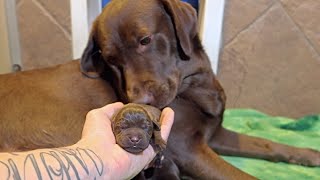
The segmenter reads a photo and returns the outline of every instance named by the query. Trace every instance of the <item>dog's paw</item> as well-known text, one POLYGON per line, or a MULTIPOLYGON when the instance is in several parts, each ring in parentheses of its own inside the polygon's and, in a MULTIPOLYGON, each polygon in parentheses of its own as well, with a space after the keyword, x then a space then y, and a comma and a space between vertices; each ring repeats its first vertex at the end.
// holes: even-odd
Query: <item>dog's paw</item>
POLYGON ((164 157, 163 153, 158 153, 155 158, 155 160, 153 166, 155 168, 161 168, 163 163, 164 157))
POLYGON ((311 149, 305 148, 300 149, 300 151, 294 152, 289 153, 291 154, 288 159, 289 159, 288 162, 294 164, 302 165, 305 166, 309 166, 313 167, 320 166, 320 151, 318 151, 311 149))

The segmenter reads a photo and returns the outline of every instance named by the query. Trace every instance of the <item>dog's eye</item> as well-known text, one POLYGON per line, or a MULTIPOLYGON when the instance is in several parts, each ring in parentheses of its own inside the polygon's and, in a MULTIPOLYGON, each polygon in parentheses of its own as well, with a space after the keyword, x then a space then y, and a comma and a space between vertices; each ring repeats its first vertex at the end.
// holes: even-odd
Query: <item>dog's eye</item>
POLYGON ((115 64, 116 61, 114 56, 107 56, 106 59, 107 62, 113 64, 115 64))
POLYGON ((149 44, 151 41, 151 37, 149 36, 145 36, 147 37, 143 37, 140 41, 140 44, 144 46, 149 44))

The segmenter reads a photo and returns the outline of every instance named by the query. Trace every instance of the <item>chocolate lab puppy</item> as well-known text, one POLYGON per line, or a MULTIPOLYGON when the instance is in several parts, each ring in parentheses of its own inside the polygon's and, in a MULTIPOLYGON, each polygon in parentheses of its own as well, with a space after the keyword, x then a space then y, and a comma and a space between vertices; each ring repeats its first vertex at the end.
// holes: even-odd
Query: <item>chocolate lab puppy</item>
POLYGON ((242 135, 222 128, 222 118, 225 106, 225 95, 211 68, 210 62, 200 42, 197 32, 197 20, 195 10, 189 5, 178 0, 112 0, 94 22, 89 41, 80 62, 81 71, 80 73, 78 61, 51 68, 0 76, 0 151, 23 150, 46 147, 58 147, 72 144, 80 140, 85 115, 89 110, 115 101, 130 102, 152 105, 160 109, 169 105, 175 112, 175 121, 168 142, 162 168, 155 171, 154 178, 159 179, 178 179, 182 176, 188 176, 195 179, 253 179, 253 177, 228 164, 217 154, 260 158, 273 161, 279 161, 314 166, 320 166, 320 153, 311 149, 297 148, 272 142, 264 139, 242 135))
POLYGON ((127 151, 136 154, 141 152, 147 148, 150 143, 156 153, 164 150, 166 145, 165 141, 162 138, 160 132, 160 119, 161 111, 158 109, 152 106, 130 103, 122 108, 112 119, 112 129, 114 133, 116 140, 117 144, 127 151))
POLYGON ((160 119, 161 111, 155 107, 146 105, 130 103, 123 107, 120 111, 115 114, 112 119, 112 129, 114 133, 117 144, 125 150, 131 153, 136 154, 140 153, 147 148, 150 144, 154 150, 157 154, 150 167, 160 168, 162 165, 163 155, 162 153, 166 146, 166 142, 162 139, 160 131, 160 119))

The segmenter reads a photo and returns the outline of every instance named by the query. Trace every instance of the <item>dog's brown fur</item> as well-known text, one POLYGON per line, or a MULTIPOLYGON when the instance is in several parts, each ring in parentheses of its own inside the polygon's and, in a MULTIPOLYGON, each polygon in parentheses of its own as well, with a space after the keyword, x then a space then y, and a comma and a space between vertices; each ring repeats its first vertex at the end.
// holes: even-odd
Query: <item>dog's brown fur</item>
POLYGON ((222 88, 216 79, 211 69, 209 60, 201 45, 196 28, 196 14, 192 7, 177 0, 113 0, 104 10, 94 23, 90 40, 81 60, 81 72, 91 77, 101 76, 97 79, 92 79, 82 76, 77 61, 51 68, 0 76, 0 151, 25 150, 46 147, 57 147, 72 144, 79 140, 86 113, 90 110, 115 101, 132 102, 148 104, 161 108, 169 106, 174 109, 176 116, 165 154, 163 168, 156 171, 154 177, 160 179, 178 179, 183 175, 196 179, 251 179, 252 177, 228 164, 215 153, 242 156, 314 166, 320 166, 320 153, 309 149, 296 148, 271 142, 267 140, 247 136, 228 131, 222 127, 222 117, 225 105, 225 96, 222 88), (143 43, 139 42, 146 36, 151 38, 150 43, 143 43))
POLYGON ((100 107, 108 103, 116 101, 117 99, 111 86, 106 82, 100 79, 90 79, 82 76, 79 67, 79 61, 72 61, 69 63, 50 68, 39 70, 22 72, 14 74, 0 75, 0 83, 1 81, 0 93, 0 151, 9 151, 26 150, 45 147, 58 147, 63 146, 77 142, 81 136, 81 131, 86 113, 91 109, 100 107))

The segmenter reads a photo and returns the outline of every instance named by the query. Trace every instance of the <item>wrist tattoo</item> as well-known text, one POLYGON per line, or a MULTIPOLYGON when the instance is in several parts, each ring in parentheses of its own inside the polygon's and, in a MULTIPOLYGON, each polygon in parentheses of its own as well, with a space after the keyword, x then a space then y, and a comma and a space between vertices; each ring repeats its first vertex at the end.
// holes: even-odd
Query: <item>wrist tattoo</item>
MULTIPOLYGON (((45 177, 49 177, 51 179, 55 179, 59 176, 59 179, 80 179, 80 172, 82 172, 81 175, 89 176, 93 176, 93 178, 101 177, 103 173, 104 167, 103 163, 100 157, 93 151, 89 149, 79 148, 74 149, 61 148, 57 149, 50 149, 50 150, 37 153, 30 153, 25 157, 23 167, 17 165, 14 158, 10 158, 6 161, 0 161, 0 172, 3 172, 7 174, 0 174, 0 179, 11 179, 18 180, 25 179, 28 174, 36 175, 39 180, 41 180, 45 177)), ((17 158, 20 155, 16 155, 17 158)))

